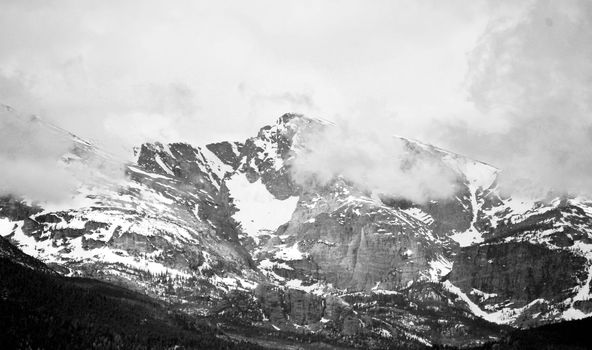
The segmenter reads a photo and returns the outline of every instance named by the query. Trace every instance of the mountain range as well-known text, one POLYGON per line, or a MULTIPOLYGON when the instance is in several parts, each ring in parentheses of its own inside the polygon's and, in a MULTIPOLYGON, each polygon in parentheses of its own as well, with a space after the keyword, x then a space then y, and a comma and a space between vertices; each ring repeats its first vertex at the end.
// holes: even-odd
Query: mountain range
MULTIPOLYGON (((171 347, 177 344, 190 348, 234 347, 347 349, 362 348, 510 347, 511 342, 544 327, 571 327, 579 330, 592 314, 592 199, 550 192, 541 199, 503 193, 498 184, 499 168, 420 142, 398 137, 406 164, 429 162, 445 170, 454 181, 454 193, 447 197, 418 202, 390 193, 372 191, 372 186, 339 174, 326 181, 296 179, 293 169, 299 158, 316 151, 310 139, 336 126, 326 121, 287 113, 243 142, 224 141, 205 145, 147 143, 134 148, 134 160, 123 162, 90 142, 36 118, 26 121, 42 127, 47 136, 67 141, 68 149, 60 158, 59 165, 65 169, 91 169, 69 199, 62 203, 41 202, 11 193, 0 196, 0 253, 3 271, 0 279, 9 281, 0 294, 6 312, 31 314, 18 296, 30 281, 12 276, 25 275, 78 297, 85 289, 94 291, 90 300, 111 300, 129 315, 127 322, 170 330, 158 346, 171 347), (208 336, 193 340, 195 332, 208 336), (109 176, 117 170, 122 176, 109 176)), ((120 343, 158 347, 138 334, 134 339, 118 334, 120 343)), ((99 323, 119 322, 108 316, 78 322, 91 329, 99 323)), ((10 108, 3 109, 1 118, 24 118, 10 108)), ((37 293, 27 307, 44 308, 37 293)), ((564 348, 586 348, 585 339, 564 348)), ((80 337, 89 336, 74 326, 68 326, 80 337)), ((62 321, 72 323, 73 314, 65 314, 62 321)), ((32 338, 18 346, 38 344, 32 338)), ((75 310, 86 310, 84 305, 76 304, 75 310)))

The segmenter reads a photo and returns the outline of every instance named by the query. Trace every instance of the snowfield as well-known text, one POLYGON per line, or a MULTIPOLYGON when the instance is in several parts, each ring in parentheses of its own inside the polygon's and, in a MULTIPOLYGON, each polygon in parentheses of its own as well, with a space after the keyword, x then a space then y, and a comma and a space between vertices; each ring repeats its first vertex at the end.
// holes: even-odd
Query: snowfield
POLYGON ((246 234, 258 241, 257 236, 271 231, 275 231, 278 227, 289 221, 296 208, 299 197, 294 196, 283 200, 276 199, 266 188, 260 179, 250 184, 245 174, 236 174, 227 181, 226 184, 238 210, 233 216, 241 225, 246 234))

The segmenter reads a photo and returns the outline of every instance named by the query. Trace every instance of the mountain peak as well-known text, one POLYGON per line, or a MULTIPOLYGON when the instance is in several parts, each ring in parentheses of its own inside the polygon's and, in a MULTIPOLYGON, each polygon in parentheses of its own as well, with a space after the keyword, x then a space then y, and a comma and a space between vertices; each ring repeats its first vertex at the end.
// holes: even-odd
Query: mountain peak
POLYGON ((312 122, 324 125, 334 125, 334 123, 324 119, 320 118, 316 118, 297 113, 285 113, 277 120, 276 124, 287 124, 296 122, 300 121, 310 123, 312 122))
POLYGON ((276 124, 285 124, 295 119, 303 118, 308 119, 308 118, 301 114, 293 113, 285 113, 277 120, 276 124))

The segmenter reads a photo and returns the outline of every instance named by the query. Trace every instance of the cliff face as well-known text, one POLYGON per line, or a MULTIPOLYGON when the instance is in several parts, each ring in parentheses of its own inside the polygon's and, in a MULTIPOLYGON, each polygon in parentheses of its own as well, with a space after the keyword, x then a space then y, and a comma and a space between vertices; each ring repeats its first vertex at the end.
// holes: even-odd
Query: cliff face
MULTIPOLYGON (((0 233, 32 255, 44 261, 61 273, 110 280, 174 303, 186 312, 224 319, 234 318, 263 329, 321 334, 331 338, 353 336, 365 344, 436 344, 470 345, 501 337, 506 329, 503 325, 525 326, 591 315, 589 266, 592 259, 592 202, 578 198, 561 198, 541 201, 501 197, 496 188, 497 169, 434 147, 403 139, 409 157, 427 158, 452 172, 457 184, 456 194, 447 199, 420 204, 400 199, 394 194, 373 194, 340 175, 325 184, 295 182, 290 163, 307 147, 305 134, 333 126, 297 115, 286 115, 245 142, 222 142, 199 147, 183 144, 145 144, 137 149, 136 161, 125 165, 126 178, 117 184, 96 182, 82 187, 70 207, 64 208, 7 197, 0 200, 0 233)), ((74 146, 80 162, 96 157, 97 149, 79 142, 74 146)))
POLYGON ((565 251, 549 252, 547 247, 521 242, 507 242, 509 243, 486 244, 462 248, 454 260, 454 267, 449 277, 450 281, 468 294, 471 298, 483 308, 491 308, 498 304, 511 301, 514 307, 520 308, 538 299, 542 299, 551 303, 562 301, 574 295, 568 286, 577 286, 581 280, 585 280, 587 276, 586 271, 581 268, 587 263, 584 257, 576 256, 565 251), (477 291, 487 291, 486 294, 477 291))
POLYGON ((325 280, 337 288, 358 291, 369 291, 373 288, 396 290, 403 288, 421 277, 420 272, 428 272, 431 260, 442 254, 442 250, 437 241, 426 228, 424 224, 409 216, 368 200, 352 200, 345 198, 343 204, 333 210, 315 215, 301 223, 291 222, 288 226, 286 232, 290 232, 290 241, 298 242, 298 247, 320 270, 325 280))

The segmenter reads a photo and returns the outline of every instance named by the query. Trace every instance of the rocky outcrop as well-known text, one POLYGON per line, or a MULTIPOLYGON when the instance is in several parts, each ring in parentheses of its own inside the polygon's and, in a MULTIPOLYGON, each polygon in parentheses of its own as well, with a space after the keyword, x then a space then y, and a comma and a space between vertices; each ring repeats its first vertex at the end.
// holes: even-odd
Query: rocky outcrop
POLYGON ((213 143, 206 145, 206 148, 216 155, 223 163, 235 169, 240 165, 241 160, 240 155, 244 145, 238 142, 228 142, 224 141, 224 142, 213 143))
POLYGON ((330 322, 346 335, 352 335, 361 331, 361 325, 360 318, 356 316, 351 307, 345 302, 341 298, 329 295, 325 297, 306 292, 301 290, 289 289, 282 289, 275 286, 263 284, 257 287, 255 294, 265 317, 274 325, 285 327, 299 326, 330 322))
POLYGON ((288 168, 284 166, 284 161, 288 159, 293 137, 282 128, 273 128, 268 126, 261 129, 256 137, 246 140, 241 152, 242 165, 238 170, 244 172, 250 182, 255 182, 261 178, 262 182, 270 192, 278 199, 285 199, 298 193, 298 188, 291 178, 288 168))
POLYGON ((18 221, 27 219, 31 216, 43 211, 43 209, 37 205, 33 205, 25 203, 24 201, 13 196, 8 195, 6 196, 0 196, 0 218, 7 218, 18 221))
POLYGON ((577 256, 565 251, 550 251, 547 247, 526 243, 509 242, 511 243, 484 244, 463 248, 457 255, 449 278, 452 283, 459 287, 477 303, 481 305, 494 305, 500 303, 512 303, 514 307, 520 307, 540 298, 550 301, 559 301, 573 296, 573 288, 579 285, 587 276, 586 271, 582 269, 586 262, 585 258, 577 256), (492 296, 485 298, 480 297, 481 293, 471 293, 474 289, 492 296))

